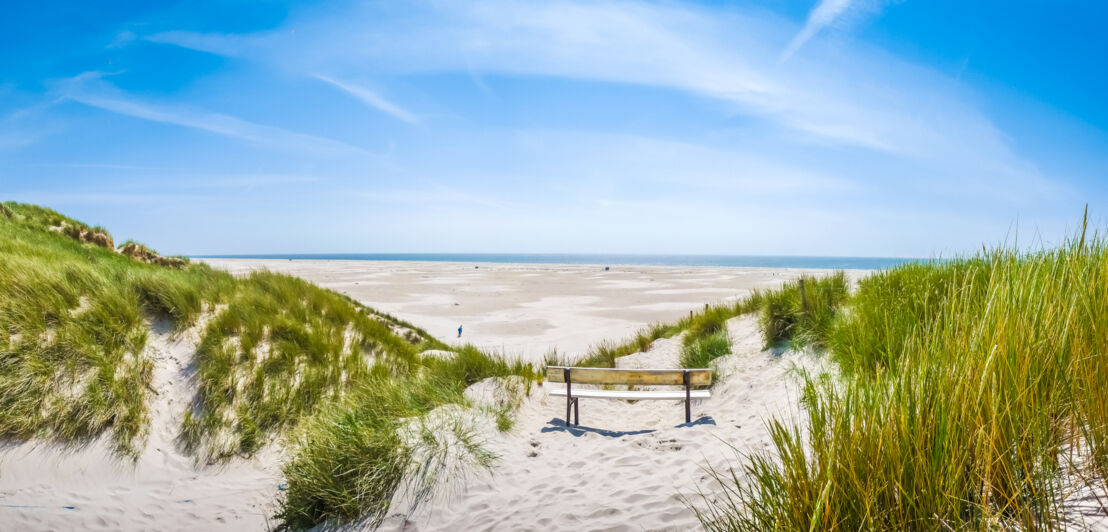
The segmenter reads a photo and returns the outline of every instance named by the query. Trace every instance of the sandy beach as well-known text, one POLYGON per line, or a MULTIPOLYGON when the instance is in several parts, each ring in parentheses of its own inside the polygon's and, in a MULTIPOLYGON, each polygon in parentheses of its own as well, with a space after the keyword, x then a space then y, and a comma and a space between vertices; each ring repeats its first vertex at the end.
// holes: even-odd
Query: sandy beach
MULTIPOLYGON (((708 303, 731 301, 758 289, 772 288, 804 274, 821 275, 828 270, 723 267, 613 266, 606 272, 603 265, 575 265, 327 260, 230 259, 198 259, 236 274, 262 269, 294 275, 349 296, 365 304, 415 324, 449 344, 471 343, 488 351, 539 362, 551 349, 571 358, 582 356, 592 345, 623 340, 650 323, 671 322, 708 303), (457 338, 457 326, 463 325, 463 337, 457 338)), ((848 276, 855 279, 867 274, 864 270, 848 270, 848 276)))

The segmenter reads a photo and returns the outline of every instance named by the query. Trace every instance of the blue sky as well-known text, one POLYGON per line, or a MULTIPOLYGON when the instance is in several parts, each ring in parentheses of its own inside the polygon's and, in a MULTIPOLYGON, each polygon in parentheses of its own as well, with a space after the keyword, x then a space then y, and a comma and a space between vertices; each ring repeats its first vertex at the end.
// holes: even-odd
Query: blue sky
POLYGON ((1000 2, 840 0, 763 0, 747 2, 204 2, 28 2, 9 8, 0 29, 0 198, 44 204, 170 253, 393 252, 572 252, 934 256, 970 251, 1005 240, 1056 242, 1078 224, 1085 203, 1098 221, 1108 207, 1108 56, 1107 4, 1096 2, 1000 2))

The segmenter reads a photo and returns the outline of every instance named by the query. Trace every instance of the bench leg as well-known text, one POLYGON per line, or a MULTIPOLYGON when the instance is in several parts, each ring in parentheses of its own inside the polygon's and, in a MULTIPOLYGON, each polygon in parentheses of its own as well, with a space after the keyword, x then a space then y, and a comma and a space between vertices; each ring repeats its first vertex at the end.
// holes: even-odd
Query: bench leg
POLYGON ((573 398, 567 397, 567 407, 565 421, 567 426, 571 425, 571 406, 572 408, 573 420, 572 424, 579 425, 579 410, 578 408, 579 398, 573 398))
MULTIPOLYGON (((570 410, 572 405, 575 415, 577 412, 577 398, 572 397, 572 383, 571 368, 564 368, 563 373, 566 385, 567 406, 565 420, 567 427, 570 426, 570 410)), ((579 416, 577 419, 579 425, 579 416)))
POLYGON ((685 406, 686 424, 691 423, 691 383, 689 371, 685 370, 683 374, 683 382, 685 389, 686 396, 685 401, 685 406))

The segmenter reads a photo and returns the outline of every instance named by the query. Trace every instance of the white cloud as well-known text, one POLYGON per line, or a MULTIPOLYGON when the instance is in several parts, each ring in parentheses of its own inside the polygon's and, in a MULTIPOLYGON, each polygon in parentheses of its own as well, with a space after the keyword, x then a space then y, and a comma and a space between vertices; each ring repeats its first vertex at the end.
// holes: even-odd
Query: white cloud
POLYGON ((131 30, 125 30, 118 33, 108 45, 107 48, 111 49, 123 47, 131 43, 137 37, 131 30))
POLYGON ((366 153, 363 149, 335 140, 293 132, 277 127, 253 123, 233 116, 198 109, 144 102, 102 80, 103 73, 87 72, 64 81, 58 85, 59 92, 63 98, 126 116, 199 130, 264 146, 323 154, 366 153))
POLYGON ((37 140, 38 136, 34 134, 25 132, 0 131, 0 149, 21 148, 29 145, 33 143, 37 140))
MULTIPOLYGON (((483 116, 466 116, 465 129, 487 135, 464 146, 496 151, 454 167, 428 162, 423 176, 428 182, 469 183, 466 192, 500 205, 530 204, 552 223, 559 219, 602 217, 604 210, 585 206, 585 199, 627 206, 624 213, 632 216, 653 201, 665 205, 675 193, 690 201, 662 220, 700 220, 708 204, 738 228, 758 222, 727 211, 751 207, 753 195, 797 196, 813 204, 833 193, 840 209, 855 194, 857 205, 938 203, 912 220, 944 219, 943 229, 958 227, 959 216, 936 216, 944 205, 958 204, 971 211, 1009 214, 1042 198, 1057 200, 1061 186, 1044 178, 1037 166, 984 111, 978 95, 957 80, 846 38, 833 47, 809 46, 797 53, 814 35, 885 3, 877 0, 821 0, 803 27, 761 11, 631 1, 597 2, 565 0, 537 3, 510 0, 470 3, 431 0, 381 10, 378 3, 329 4, 291 13, 286 27, 242 36, 170 31, 147 39, 253 61, 286 73, 309 77, 322 71, 342 79, 402 80, 411 84, 447 73, 495 85, 504 78, 559 79, 596 84, 648 87, 659 93, 680 93, 679 110, 718 112, 718 119, 700 120, 694 133, 676 127, 665 140, 621 123, 610 131, 635 132, 622 137, 605 133, 606 124, 582 120, 593 132, 522 133, 507 159, 483 116), (512 169, 529 195, 563 185, 558 197, 515 197, 509 189, 484 197, 478 186, 495 180, 510 189, 512 169), (641 180, 647 182, 636 199, 625 198, 641 180), (782 43, 789 43, 790 60, 782 62, 782 43)), ((786 219, 797 204, 789 200, 766 203, 767 218, 786 219)), ((886 237, 909 246, 926 234, 886 237)), ((806 213, 800 226, 826 223, 806 213)), ((588 236, 586 229, 564 231, 568 238, 588 236)), ((442 193, 445 203, 473 201, 442 193)), ((623 227, 621 235, 637 235, 635 227, 623 227)), ((535 222, 529 232, 539 232, 544 223, 535 222)), ((451 138, 451 147, 466 141, 451 138)))
POLYGON ((792 40, 781 56, 781 61, 787 60, 803 45, 823 28, 831 24, 855 4, 857 0, 820 0, 810 13, 805 24, 792 40))
POLYGON ((331 85, 353 96, 362 102, 382 112, 408 123, 415 124, 419 123, 419 119, 415 115, 396 104, 388 100, 376 93, 367 89, 344 82, 322 75, 315 75, 314 77, 319 80, 331 85))
MULTIPOLYGON (((339 10, 294 13, 288 26, 298 28, 294 35, 287 28, 247 35, 201 34, 177 31, 153 35, 149 40, 258 61, 307 76, 319 71, 380 76, 450 72, 564 78, 674 89, 725 103, 735 112, 764 121, 763 131, 779 128, 806 140, 917 157, 948 159, 953 151, 966 156, 995 153, 1003 141, 991 122, 970 104, 959 86, 945 78, 859 46, 834 52, 817 51, 782 65, 776 45, 798 30, 782 19, 734 12, 632 2, 609 3, 551 2, 539 4, 507 0, 487 3, 419 2, 408 5, 411 10, 381 12, 374 4, 355 4, 339 10), (975 131, 974 137, 957 133, 966 129, 975 131)), ((846 7, 827 0, 813 20, 823 23, 846 7)))
POLYGON ((234 56, 242 55, 247 49, 253 39, 235 35, 217 34, 207 34, 185 31, 169 31, 147 36, 143 39, 151 42, 171 44, 186 48, 223 55, 234 56))
POLYGON ((521 211, 525 206, 490 195, 484 195, 461 191, 454 187, 438 183, 424 182, 417 188, 407 188, 387 190, 375 189, 370 191, 360 192, 359 195, 370 201, 391 205, 403 204, 408 205, 420 211, 433 207, 449 206, 453 208, 501 209, 513 208, 521 211))
POLYGON ((117 163, 93 163, 71 162, 47 162, 35 164, 35 166, 87 169, 120 170, 149 171, 164 172, 180 172, 186 169, 179 167, 140 165, 117 163))
MULTIPOLYGON (((295 38, 283 30, 231 39, 247 57, 292 69, 306 65, 379 75, 448 72, 565 78, 647 86, 681 91, 721 102, 730 112, 753 119, 751 128, 759 135, 781 135, 784 143, 811 144, 842 150, 861 149, 900 160, 891 166, 929 166, 945 176, 965 175, 970 180, 991 179, 1040 191, 1049 187, 1036 168, 1011 148, 1009 138, 976 106, 977 96, 949 76, 904 62, 882 52, 849 42, 832 50, 815 48, 780 65, 777 45, 798 30, 791 23, 758 13, 633 2, 590 2, 562 1, 540 4, 507 0, 485 3, 426 2, 395 18, 360 4, 337 13, 299 14, 292 22, 299 28, 295 38), (312 41, 308 35, 327 36, 312 41)), ((882 7, 882 0, 855 0, 847 4, 822 3, 816 22, 839 24, 845 18, 882 7)))
MULTIPOLYGON (((707 191, 711 197, 764 196, 801 192, 806 195, 857 192, 856 183, 822 171, 746 148, 722 148, 642 135, 554 130, 532 130, 519 133, 504 143, 515 154, 540 161, 539 167, 556 183, 578 179, 605 183, 623 188, 615 194, 625 195, 632 190, 662 190, 697 195, 707 191), (655 186, 644 187, 647 182, 655 186)), ((593 194, 596 189, 589 189, 587 194, 593 194)))

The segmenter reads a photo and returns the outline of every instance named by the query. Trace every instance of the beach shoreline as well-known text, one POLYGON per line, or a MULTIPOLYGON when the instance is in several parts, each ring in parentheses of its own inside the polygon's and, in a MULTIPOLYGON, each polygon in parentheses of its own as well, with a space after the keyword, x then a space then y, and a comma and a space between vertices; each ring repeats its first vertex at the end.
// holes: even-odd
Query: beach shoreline
POLYGON ((626 254, 570 253, 295 253, 291 254, 259 254, 189 255, 189 259, 198 261, 215 260, 247 260, 306 261, 313 260, 400 263, 430 263, 532 265, 538 266, 681 267, 756 268, 777 270, 798 269, 821 270, 880 270, 908 263, 941 262, 945 259, 913 257, 806 256, 798 255, 730 255, 708 254, 626 254))

